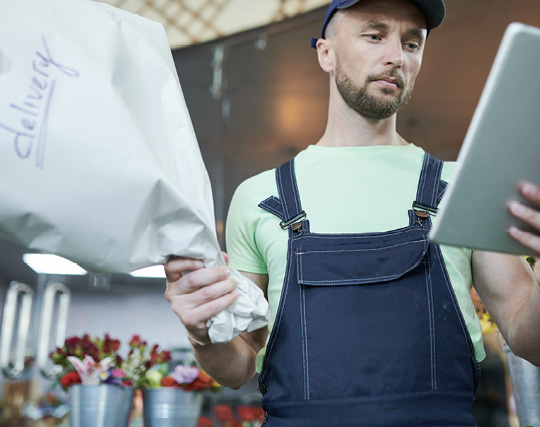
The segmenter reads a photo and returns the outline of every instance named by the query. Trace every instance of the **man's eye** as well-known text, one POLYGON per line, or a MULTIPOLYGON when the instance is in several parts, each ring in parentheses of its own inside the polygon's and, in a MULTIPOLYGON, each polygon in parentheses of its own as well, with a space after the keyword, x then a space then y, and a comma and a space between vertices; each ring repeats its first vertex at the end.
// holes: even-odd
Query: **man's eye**
POLYGON ((414 51, 414 50, 418 50, 419 46, 419 44, 417 43, 406 43, 405 45, 407 49, 414 51))
POLYGON ((381 37, 379 35, 375 34, 370 34, 366 36, 369 40, 376 41, 380 41, 381 39, 381 37))

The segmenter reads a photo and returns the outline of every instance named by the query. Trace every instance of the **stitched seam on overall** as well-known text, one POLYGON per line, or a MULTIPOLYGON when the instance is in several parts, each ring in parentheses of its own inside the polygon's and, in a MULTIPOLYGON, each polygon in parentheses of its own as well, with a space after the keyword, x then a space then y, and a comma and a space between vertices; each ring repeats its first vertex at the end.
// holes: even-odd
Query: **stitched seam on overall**
MULTIPOLYGON (((302 342, 302 369, 303 381, 302 386, 304 390, 304 399, 306 399, 306 360, 306 331, 304 328, 304 318, 305 312, 304 310, 305 302, 303 301, 304 297, 302 286, 298 286, 299 291, 298 291, 300 307, 300 339, 302 342)), ((300 275, 302 270, 302 259, 298 255, 298 251, 296 254, 296 262, 298 269, 296 273, 298 275, 300 275)))
POLYGON ((294 164, 292 160, 290 164, 289 170, 291 181, 291 186, 294 197, 294 201, 297 214, 298 213, 300 213, 301 209, 299 205, 299 197, 296 179, 294 171, 294 164))
MULTIPOLYGON (((453 304, 460 323, 461 328, 464 334, 466 340, 468 352, 474 361, 478 368, 479 365, 474 354, 474 352, 471 338, 466 325, 460 308, 459 307, 453 288, 449 279, 448 274, 446 267, 442 269, 443 271, 443 276, 453 304)), ((435 253, 441 266, 445 266, 444 259, 439 245, 434 245, 436 248, 435 253)))
MULTIPOLYGON (((310 395, 309 392, 309 362, 308 355, 307 332, 307 326, 305 306, 305 288, 298 283, 299 289, 300 318, 301 324, 300 323, 301 331, 302 362, 303 368, 303 380, 304 400, 309 400, 310 395)), ((302 280, 303 269, 302 264, 302 257, 298 257, 298 252, 296 253, 297 267, 297 271, 300 281, 302 280)), ((299 239, 294 237, 293 231, 290 231, 290 240, 294 241, 299 239)))
MULTIPOLYGON (((435 207, 436 205, 436 198, 438 191, 438 179, 434 186, 433 184, 431 197, 430 202, 430 207, 435 207)), ((441 172, 442 164, 441 162, 437 162, 437 165, 435 175, 437 177, 439 177, 441 172)))
POLYGON ((283 210, 280 211, 276 209, 268 203, 266 203, 270 200, 274 200, 280 203, 281 206, 281 201, 273 196, 270 196, 272 197, 266 199, 258 205, 262 208, 277 216, 278 218, 283 219, 283 210))
POLYGON ((271 200, 276 199, 275 196, 270 196, 268 197, 259 203, 259 205, 264 204, 266 204, 268 202, 273 201, 271 200))
POLYGON ((436 367, 436 356, 435 335, 434 316, 433 301, 433 297, 431 275, 431 270, 428 257, 425 262, 425 272, 426 290, 428 305, 429 326, 430 336, 431 375, 432 387, 433 390, 437 390, 436 367))
MULTIPOLYGON (((292 251, 291 248, 291 238, 288 245, 287 266, 284 278, 280 300, 278 305, 278 309, 272 330, 270 339, 267 345, 267 350, 265 356, 265 360, 269 360, 276 338, 277 338, 284 309, 284 307, 287 295, 288 285, 288 279, 290 275, 292 251)), ((261 376, 264 377, 267 369, 265 361, 264 365, 263 371, 261 372, 261 376)))
MULTIPOLYGON (((309 368, 308 357, 307 334, 307 329, 305 307, 305 290, 303 286, 300 286, 300 305, 301 331, 302 347, 303 369, 303 379, 304 399, 309 401, 309 368)), ((297 256, 298 262, 297 263, 299 271, 302 271, 301 258, 297 256)))
MULTIPOLYGON (((354 396, 347 398, 332 398, 334 397, 326 398, 323 397, 319 398, 311 399, 311 403, 326 402, 332 403, 337 400, 348 400, 353 401, 358 400, 361 402, 367 402, 372 401, 376 402, 381 400, 381 399, 386 401, 394 399, 396 397, 413 396, 418 402, 422 397, 417 398, 416 395, 425 396, 431 396, 448 395, 460 397, 469 396, 474 393, 470 391, 446 390, 440 390, 440 392, 434 395, 429 389, 424 391, 401 392, 397 393, 386 393, 382 395, 372 395, 354 396)), ((287 399, 286 401, 274 402, 269 403, 271 406, 276 407, 288 406, 291 404, 301 404, 305 401, 297 399, 287 399)))
POLYGON ((387 231, 370 233, 310 233, 309 236, 310 238, 319 239, 340 239, 343 237, 347 237, 352 238, 358 240, 369 239, 373 237, 377 237, 381 235, 390 236, 412 232, 416 231, 418 227, 409 225, 399 229, 387 231))
MULTIPOLYGON (((309 351, 307 333, 307 318, 305 312, 304 313, 305 325, 306 342, 305 346, 306 346, 305 350, 306 354, 306 388, 307 386, 306 395, 306 399, 308 400, 310 399, 310 395, 309 368, 309 351)), ((304 289, 302 292, 303 294, 304 304, 304 311, 305 311, 305 298, 304 289)))
POLYGON ((428 162, 429 158, 429 154, 426 153, 424 157, 423 163, 422 170, 418 187, 417 194, 417 201, 420 202, 421 196, 423 194, 427 176, 426 170, 426 166, 428 162))
MULTIPOLYGON (((316 281, 302 280, 302 283, 305 284, 316 286, 319 284, 326 283, 354 284, 371 283, 373 280, 373 278, 367 279, 362 279, 358 278, 358 279, 331 280, 321 281, 316 281)), ((399 278, 407 272, 397 274, 385 276, 376 276, 375 279, 390 279, 388 280, 399 278)))
POLYGON ((379 248, 363 249, 354 249, 346 250, 348 249, 330 250, 318 250, 304 251, 297 254, 323 253, 339 253, 358 252, 377 251, 407 245, 412 243, 425 242, 424 238, 412 241, 401 243, 393 245, 385 246, 379 248))
POLYGON ((284 188, 282 180, 282 175, 281 173, 282 169, 279 169, 278 178, 279 194, 283 199, 282 204, 285 217, 286 220, 290 218, 290 215, 288 210, 287 201, 285 195, 284 188))
MULTIPOLYGON (((361 279, 361 278, 348 279, 334 280, 305 280, 302 273, 304 271, 300 269, 299 275, 299 279, 303 284, 314 285, 319 285, 323 283, 344 284, 359 284, 368 283, 372 282, 372 278, 361 279)), ((379 280, 387 279, 391 280, 402 276, 413 269, 416 264, 412 265, 408 270, 393 275, 379 276, 375 277, 379 280)), ((303 253, 336 252, 349 252, 368 251, 366 250, 340 250, 338 251, 310 251, 298 253, 299 254, 303 253)), ((394 247, 408 244, 411 242, 407 242, 401 244, 388 246, 380 249, 385 249, 389 247, 394 247)), ((417 240, 413 242, 422 242, 425 240, 417 240)), ((425 245, 424 248, 425 251, 425 245)))
POLYGON ((413 227, 418 228, 419 226, 417 219, 418 218, 416 215, 416 211, 411 209, 411 210, 408 211, 409 223, 409 227, 413 227))

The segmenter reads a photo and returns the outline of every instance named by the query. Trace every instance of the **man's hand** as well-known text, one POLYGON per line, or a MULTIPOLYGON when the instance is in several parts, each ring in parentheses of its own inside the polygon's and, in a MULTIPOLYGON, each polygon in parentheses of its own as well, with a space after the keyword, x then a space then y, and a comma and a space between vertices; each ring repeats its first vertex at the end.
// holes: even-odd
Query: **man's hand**
POLYGON ((173 310, 184 324, 193 343, 204 344, 210 343, 206 324, 208 320, 231 305, 237 300, 239 296, 234 279, 229 278, 231 272, 226 268, 203 268, 203 261, 176 257, 169 260, 164 266, 167 279, 167 289, 164 295, 171 305, 173 310))
MULTIPOLYGON (((493 318, 506 342, 517 356, 525 359, 535 365, 540 367, 540 330, 537 326, 540 322, 540 266, 531 271, 524 257, 493 252, 474 250, 472 256, 472 268, 474 285, 480 297, 493 318)), ((540 187, 527 183, 522 183, 519 189, 524 198, 530 203, 530 207, 518 202, 511 202, 509 206, 510 212, 515 216, 531 226, 532 231, 525 231, 516 227, 510 227, 509 232, 512 237, 530 249, 525 255, 540 256, 540 187)))
POLYGON ((524 255, 540 256, 540 187, 530 183, 522 183, 520 186, 520 192, 526 200, 530 201, 534 208, 528 207, 521 203, 515 201, 510 203, 509 208, 511 213, 515 216, 528 224, 535 229, 535 232, 527 232, 513 226, 509 230, 510 235, 519 242, 531 249, 531 253, 524 255))
MULTIPOLYGON (((268 332, 266 327, 250 332, 243 332, 228 343, 207 345, 210 341, 206 324, 208 320, 228 307, 238 299, 239 295, 235 281, 231 279, 229 269, 219 267, 203 268, 203 262, 196 260, 176 257, 171 259, 164 265, 167 279, 167 288, 165 296, 175 312, 185 326, 187 330, 194 348, 194 353, 199 365, 221 385, 233 388, 239 388, 255 375, 255 365, 257 353, 265 345, 268 332)), ((260 275, 244 273, 265 290, 268 281, 266 275, 260 275)), ((228 264, 228 257, 224 254, 225 260, 228 264)))

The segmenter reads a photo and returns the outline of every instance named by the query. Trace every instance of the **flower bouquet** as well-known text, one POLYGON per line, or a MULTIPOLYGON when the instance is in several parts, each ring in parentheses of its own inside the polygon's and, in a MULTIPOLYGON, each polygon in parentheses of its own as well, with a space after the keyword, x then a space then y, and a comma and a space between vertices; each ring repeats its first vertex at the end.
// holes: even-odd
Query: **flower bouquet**
POLYGON ((66 339, 63 347, 57 349, 50 354, 50 358, 58 368, 58 380, 60 385, 64 390, 74 384, 93 385, 110 384, 128 387, 140 388, 148 385, 147 372, 155 365, 167 362, 171 359, 170 351, 160 350, 157 344, 151 347, 137 335, 134 335, 129 343, 129 351, 125 358, 118 353, 121 345, 120 340, 112 338, 106 333, 104 338, 94 337, 86 334, 81 337, 73 337, 66 339))
POLYGON ((127 356, 123 357, 119 354, 120 340, 112 338, 106 333, 103 339, 86 334, 81 337, 72 337, 65 340, 64 346, 51 353, 50 358, 58 369, 58 382, 63 389, 69 391, 70 413, 70 423, 71 427, 86 426, 118 427, 127 425, 132 405, 134 390, 145 386, 148 382, 146 375, 151 366, 167 362, 170 358, 170 351, 160 351, 158 344, 151 347, 137 335, 132 336, 127 356))
POLYGON ((151 388, 164 387, 179 388, 187 392, 218 391, 221 389, 221 385, 214 380, 205 372, 192 364, 185 365, 181 364, 176 365, 171 371, 168 364, 163 363, 156 365, 148 370, 146 374, 146 378, 145 382, 147 387, 151 388))
POLYGON ((169 364, 163 363, 154 365, 146 374, 147 387, 142 389, 143 401, 143 412, 145 427, 177 425, 181 425, 185 427, 196 427, 202 408, 204 391, 216 392, 220 390, 221 386, 202 370, 193 363, 179 364, 170 369, 169 364))

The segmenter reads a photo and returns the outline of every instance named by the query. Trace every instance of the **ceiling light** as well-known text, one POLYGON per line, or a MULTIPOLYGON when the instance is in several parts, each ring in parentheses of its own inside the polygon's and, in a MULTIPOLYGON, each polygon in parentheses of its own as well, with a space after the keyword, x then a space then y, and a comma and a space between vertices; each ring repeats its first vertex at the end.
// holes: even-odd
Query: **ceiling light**
POLYGON ((132 276, 135 277, 158 278, 166 278, 164 268, 162 265, 156 265, 154 266, 153 266, 137 270, 129 274, 132 276))
POLYGON ((88 272, 76 264, 64 258, 50 254, 27 253, 23 255, 23 261, 38 274, 70 275, 84 275, 88 272))

